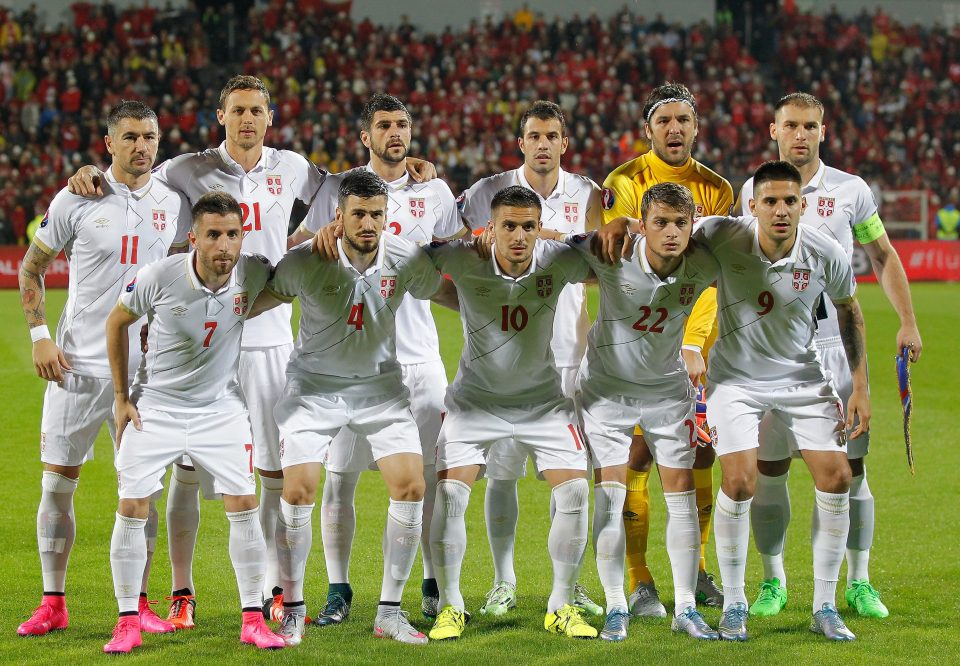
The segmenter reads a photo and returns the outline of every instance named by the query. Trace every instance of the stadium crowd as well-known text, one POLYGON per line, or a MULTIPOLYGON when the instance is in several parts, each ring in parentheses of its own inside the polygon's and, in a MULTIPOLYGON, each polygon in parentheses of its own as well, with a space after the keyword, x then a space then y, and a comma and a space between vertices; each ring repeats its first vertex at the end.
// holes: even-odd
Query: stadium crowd
POLYGON ((28 221, 42 213, 73 170, 84 163, 107 163, 101 134, 106 111, 122 98, 141 98, 157 110, 163 136, 159 159, 217 144, 224 138, 215 113, 220 80, 238 71, 262 76, 271 88, 276 114, 266 145, 297 150, 334 173, 367 161, 354 118, 371 91, 384 90, 406 100, 416 121, 411 153, 432 160, 456 193, 480 178, 521 164, 515 140, 518 115, 533 98, 555 99, 569 113, 571 145, 564 167, 600 180, 618 165, 647 150, 639 107, 651 88, 666 80, 684 81, 699 100, 700 132, 693 156, 729 179, 736 189, 762 161, 776 154, 767 130, 773 102, 786 91, 807 90, 823 100, 829 119, 825 152, 832 166, 860 174, 879 189, 928 189, 947 202, 960 198, 956 166, 960 161, 960 28, 904 26, 880 11, 847 20, 834 11, 818 15, 786 11, 759 16, 746 36, 719 13, 717 24, 677 25, 662 17, 641 17, 626 9, 606 19, 593 15, 553 20, 525 9, 500 21, 479 21, 435 35, 420 32, 411 18, 392 28, 352 21, 345 12, 278 0, 245 19, 226 10, 142 6, 121 10, 108 2, 72 4, 72 20, 47 30, 36 6, 20 13, 0 9, 0 243, 24 243, 28 221))

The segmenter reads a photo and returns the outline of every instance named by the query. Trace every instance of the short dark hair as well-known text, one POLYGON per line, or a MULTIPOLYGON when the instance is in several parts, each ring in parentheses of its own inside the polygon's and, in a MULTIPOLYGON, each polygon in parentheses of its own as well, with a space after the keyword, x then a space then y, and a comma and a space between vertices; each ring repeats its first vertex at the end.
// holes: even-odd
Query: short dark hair
POLYGON ((538 214, 542 212, 542 205, 539 198, 536 193, 529 189, 518 185, 514 185, 500 190, 494 196, 490 204, 491 214, 498 208, 506 206, 521 208, 537 208, 538 214))
POLYGON ((561 129, 561 136, 566 136, 566 126, 564 114, 560 106, 553 102, 542 100, 537 100, 530 105, 521 117, 519 124, 519 136, 523 136, 526 123, 531 117, 541 120, 555 119, 559 121, 561 129))
POLYGON ((374 116, 376 112, 394 112, 401 111, 406 115, 408 122, 412 123, 412 116, 401 100, 391 95, 383 93, 376 93, 367 100, 361 111, 360 120, 361 129, 368 132, 371 130, 374 116))
POLYGON ((648 123, 651 115, 655 108, 659 106, 667 100, 678 100, 688 103, 691 107, 696 118, 696 101, 693 95, 690 91, 684 84, 675 82, 667 82, 662 85, 655 87, 646 98, 642 111, 644 123, 648 123))
POLYGON ((128 118, 135 120, 151 120, 158 124, 158 119, 156 114, 148 105, 141 101, 137 100, 122 100, 111 109, 107 117, 107 128, 108 134, 112 134, 115 130, 121 119, 128 118))
POLYGON ((195 231, 199 222, 203 215, 210 214, 226 216, 234 213, 242 223, 243 218, 243 214, 240 206, 234 197, 225 192, 219 191, 210 191, 201 196, 192 207, 192 224, 195 231))
POLYGON ((772 160, 763 163, 755 172, 753 176, 753 184, 754 192, 763 183, 773 181, 786 181, 793 182, 802 188, 802 177, 798 169, 789 162, 781 160, 772 160))
POLYGON ((805 92, 795 92, 784 96, 777 102, 774 108, 775 113, 785 106, 791 105, 803 108, 815 108, 819 109, 822 118, 824 111, 824 107, 820 100, 813 95, 805 92))
POLYGON ((388 190, 386 184, 378 175, 364 169, 354 169, 346 174, 339 186, 337 204, 342 211, 347 197, 354 196, 365 199, 381 196, 388 197, 388 190))
POLYGON ((226 110, 226 103, 227 99, 232 92, 239 90, 254 90, 259 92, 264 96, 267 108, 270 104, 270 94, 262 80, 257 77, 246 75, 236 75, 229 79, 222 89, 219 98, 219 109, 226 110))
POLYGON ((696 212, 696 206, 690 190, 681 184, 669 182, 655 184, 645 191, 642 198, 640 209, 642 218, 646 218, 647 212, 653 203, 659 203, 667 206, 689 215, 692 222, 696 212))

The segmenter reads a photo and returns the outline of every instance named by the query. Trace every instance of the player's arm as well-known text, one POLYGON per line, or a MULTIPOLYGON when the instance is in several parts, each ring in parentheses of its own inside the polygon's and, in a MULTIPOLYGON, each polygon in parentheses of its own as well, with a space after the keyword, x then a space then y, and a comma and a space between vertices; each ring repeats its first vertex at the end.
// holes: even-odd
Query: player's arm
POLYGON ((20 267, 18 277, 22 309, 33 341, 32 357, 37 375, 45 380, 63 382, 63 370, 73 370, 66 360, 62 351, 51 338, 47 324, 45 312, 45 272, 55 259, 57 253, 35 240, 29 246, 20 267))
POLYGON ((887 234, 884 233, 875 239, 862 245, 870 260, 874 271, 884 292, 900 319, 900 327, 897 333, 896 342, 898 351, 908 347, 911 351, 911 361, 915 362, 919 359, 922 349, 922 342, 915 317, 909 285, 902 263, 887 234))
POLYGON ((116 444, 120 445, 122 433, 128 422, 132 421, 137 431, 142 428, 139 413, 129 397, 128 375, 129 359, 129 328, 141 317, 131 311, 121 303, 116 303, 106 322, 106 332, 107 352, 113 382, 115 407, 114 412, 116 428, 116 444))
POLYGON ((703 356, 703 349, 712 330, 717 316, 717 290, 712 286, 703 291, 697 300, 685 325, 681 354, 685 363, 689 377, 694 385, 699 384, 699 379, 706 371, 706 365, 703 356))
POLYGON ((840 334, 852 376, 853 391, 846 407, 847 418, 846 427, 852 429, 855 417, 859 417, 859 425, 850 435, 851 439, 869 430, 870 410, 868 388, 865 331, 865 327, 861 309, 856 298, 852 297, 848 300, 833 301, 837 311, 840 334))
POLYGON ((591 247, 595 255, 600 259, 612 265, 617 264, 622 257, 627 257, 632 250, 633 239, 629 234, 630 227, 640 224, 637 219, 621 216, 612 219, 601 227, 593 238, 591 247))
POLYGON ((429 299, 434 303, 443 307, 459 312, 460 307, 459 300, 456 288, 452 280, 446 279, 442 279, 440 289, 429 299))

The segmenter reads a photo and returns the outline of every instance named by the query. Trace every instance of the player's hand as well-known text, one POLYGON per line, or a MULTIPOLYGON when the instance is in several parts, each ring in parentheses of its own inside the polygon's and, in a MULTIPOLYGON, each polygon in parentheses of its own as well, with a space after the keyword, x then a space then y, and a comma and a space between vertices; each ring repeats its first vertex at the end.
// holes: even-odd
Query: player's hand
POLYGON ((487 225, 479 236, 475 236, 473 242, 474 248, 482 260, 489 260, 492 255, 493 251, 494 235, 487 225))
POLYGON ((565 241, 566 235, 561 232, 554 230, 543 228, 542 227, 538 234, 538 238, 546 240, 552 240, 560 242, 565 241))
POLYGON ((622 258, 628 256, 632 248, 633 239, 629 235, 627 229, 630 218, 620 217, 602 226, 592 238, 591 249, 595 256, 608 264, 615 265, 619 263, 622 258))
POLYGON ((431 162, 419 158, 407 157, 406 162, 407 172, 414 181, 420 183, 436 179, 438 175, 435 165, 431 162))
POLYGON ((36 372, 38 376, 48 381, 63 382, 64 378, 63 372, 72 370, 62 351, 52 339, 47 338, 39 340, 33 344, 32 356, 36 372))
POLYGON ((148 325, 144 324, 140 330, 140 344, 141 352, 145 355, 148 351, 148 325))
POLYGON ((860 389, 855 388, 852 393, 848 401, 847 406, 846 430, 848 431, 848 439, 853 439, 869 431, 869 426, 871 415, 868 391, 864 388, 860 389), (857 418, 860 420, 857 426, 854 430, 854 423, 857 418))
POLYGON ((337 240, 343 236, 343 228, 342 224, 336 222, 333 222, 320 228, 315 237, 314 248, 321 260, 328 261, 335 261, 339 260, 339 251, 337 245, 337 240))
POLYGON ((704 359, 701 352, 697 350, 682 348, 681 353, 682 358, 686 367, 687 373, 693 386, 697 386, 701 378, 706 371, 706 367, 704 359))
POLYGON ((103 180, 102 173, 97 167, 91 165, 87 165, 82 167, 72 176, 68 180, 68 189, 70 193, 81 196, 91 198, 98 198, 104 195, 101 184, 103 180))
POLYGON ((919 360, 923 345, 917 326, 915 325, 902 325, 898 331, 896 341, 898 351, 902 353, 903 348, 910 348, 910 358, 911 362, 916 362, 919 360))
POLYGON ((142 423, 137 409, 134 404, 130 402, 128 398, 124 396, 118 396, 115 405, 116 446, 119 448, 122 438, 122 434, 128 423, 132 422, 136 430, 142 431, 142 423))

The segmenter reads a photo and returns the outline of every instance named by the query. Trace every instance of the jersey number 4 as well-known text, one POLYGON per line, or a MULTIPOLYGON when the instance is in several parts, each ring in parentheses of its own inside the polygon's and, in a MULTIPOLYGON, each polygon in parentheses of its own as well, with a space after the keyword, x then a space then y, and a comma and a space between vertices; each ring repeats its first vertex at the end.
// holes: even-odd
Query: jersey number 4
POLYGON ((363 330, 364 318, 363 320, 364 307, 364 303, 355 303, 351 308, 347 321, 348 325, 354 326, 357 331, 363 330))

